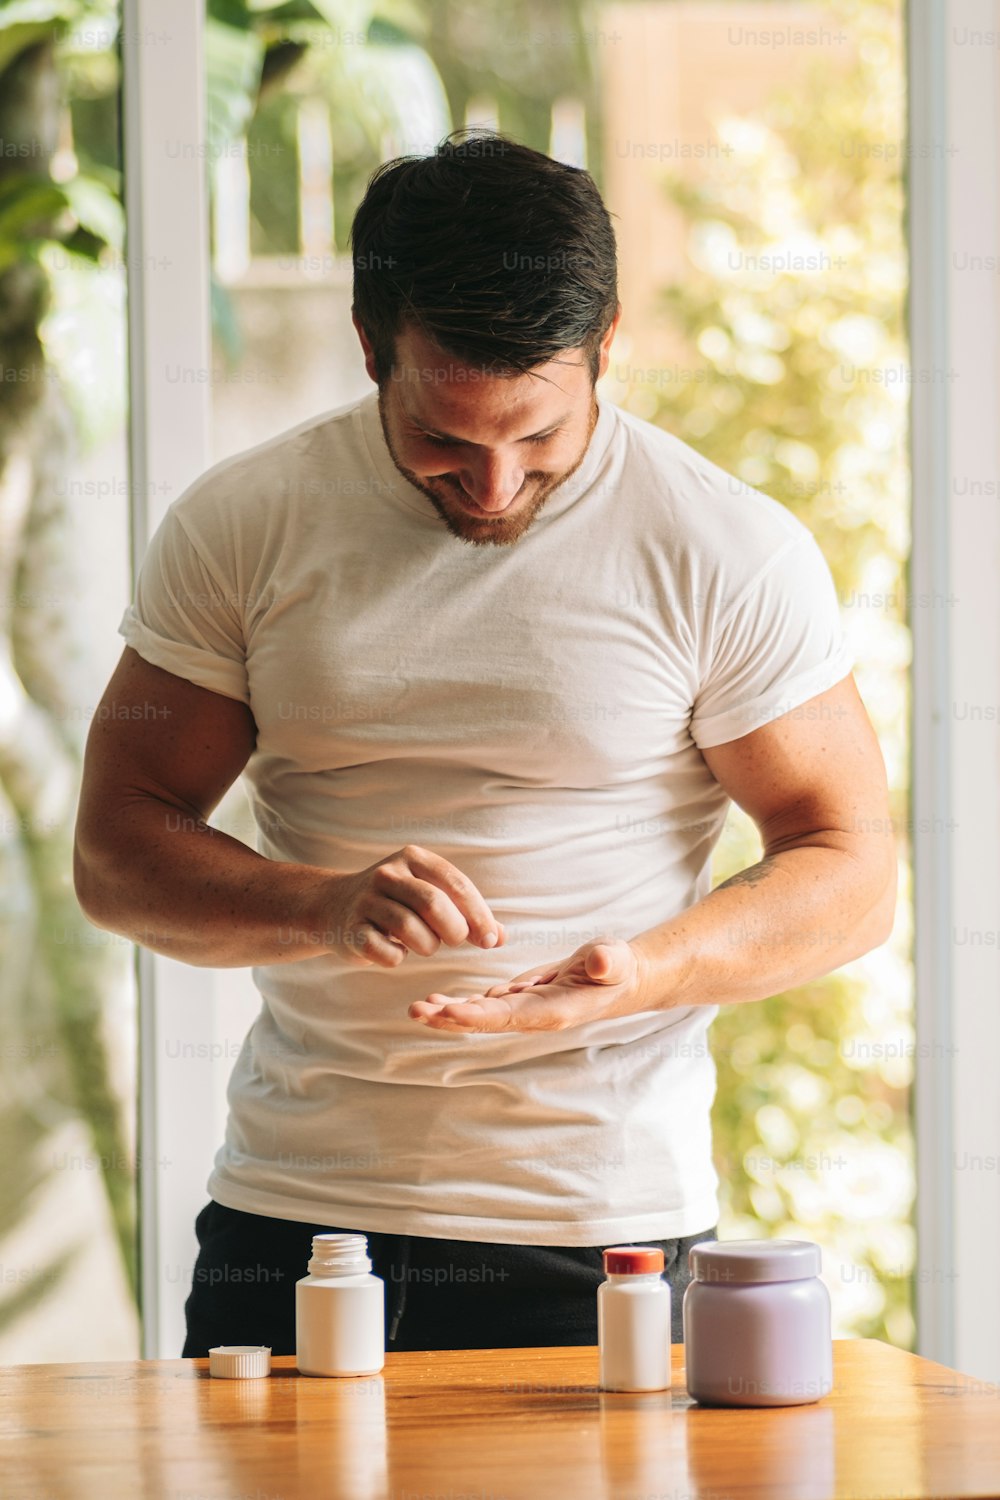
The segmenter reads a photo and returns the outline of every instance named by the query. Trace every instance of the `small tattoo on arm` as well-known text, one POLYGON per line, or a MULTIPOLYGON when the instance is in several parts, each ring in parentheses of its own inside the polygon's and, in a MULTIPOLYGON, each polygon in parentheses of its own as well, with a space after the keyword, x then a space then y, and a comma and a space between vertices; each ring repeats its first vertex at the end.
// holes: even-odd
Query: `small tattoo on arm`
POLYGON ((715 888, 717 890, 742 885, 754 886, 767 878, 774 868, 774 856, 765 856, 760 862, 743 870, 738 872, 715 888))

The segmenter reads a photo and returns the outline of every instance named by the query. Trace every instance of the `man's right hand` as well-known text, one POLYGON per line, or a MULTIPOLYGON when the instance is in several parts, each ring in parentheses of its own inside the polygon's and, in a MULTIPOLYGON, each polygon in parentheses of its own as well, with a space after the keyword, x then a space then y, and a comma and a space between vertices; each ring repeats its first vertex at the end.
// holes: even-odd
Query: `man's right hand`
POLYGON ((249 705, 200 687, 149 663, 127 646, 95 713, 88 740, 78 821, 74 871, 78 900, 91 922, 183 962, 214 967, 244 967, 294 962, 332 952, 353 964, 395 967, 409 952, 432 955, 442 942, 455 946, 467 941, 485 948, 503 945, 505 934, 473 882, 447 860, 412 843, 358 873, 266 858, 206 820, 249 760, 258 731, 249 705))
POLYGON ((343 960, 366 966, 396 967, 411 952, 427 957, 435 953, 443 942, 454 947, 468 941, 485 949, 504 945, 505 931, 472 881, 446 859, 421 846, 409 844, 359 873, 331 877, 332 895, 325 917, 324 937, 331 952, 343 960))

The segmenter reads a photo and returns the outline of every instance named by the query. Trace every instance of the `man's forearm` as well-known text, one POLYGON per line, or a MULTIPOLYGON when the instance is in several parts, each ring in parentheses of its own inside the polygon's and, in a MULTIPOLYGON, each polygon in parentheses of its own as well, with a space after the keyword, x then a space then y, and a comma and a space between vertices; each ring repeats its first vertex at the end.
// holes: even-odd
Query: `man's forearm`
POLYGON ((324 908, 331 908, 336 873, 322 868, 270 860, 194 815, 146 797, 119 814, 113 838, 106 831, 99 842, 78 836, 74 867, 78 899, 89 920, 153 950, 200 966, 235 967, 291 962, 328 952, 332 940, 324 908))
POLYGON ((891 931, 896 891, 895 867, 875 882, 856 856, 840 848, 812 845, 785 849, 738 873, 684 912, 630 940, 644 969, 644 1009, 672 1008, 708 1004, 728 1004, 765 998, 824 975, 884 942, 891 931))

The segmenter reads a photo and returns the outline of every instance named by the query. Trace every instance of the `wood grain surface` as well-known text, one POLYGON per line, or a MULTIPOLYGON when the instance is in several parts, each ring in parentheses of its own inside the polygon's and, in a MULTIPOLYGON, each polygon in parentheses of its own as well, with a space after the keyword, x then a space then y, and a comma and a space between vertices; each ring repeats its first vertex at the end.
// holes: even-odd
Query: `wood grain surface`
POLYGON ((684 1384, 683 1347, 674 1346, 674 1389, 644 1396, 598 1392, 596 1348, 566 1348, 390 1353, 382 1376, 343 1380, 301 1377, 291 1356, 275 1358, 269 1379, 226 1381, 209 1378, 206 1359, 6 1366, 0 1370, 0 1496, 5 1500, 438 1500, 720 1500, 918 1500, 922 1497, 1000 1497, 1000 1389, 874 1341, 835 1341, 835 1390, 818 1405, 770 1410, 701 1408, 690 1401, 684 1384))

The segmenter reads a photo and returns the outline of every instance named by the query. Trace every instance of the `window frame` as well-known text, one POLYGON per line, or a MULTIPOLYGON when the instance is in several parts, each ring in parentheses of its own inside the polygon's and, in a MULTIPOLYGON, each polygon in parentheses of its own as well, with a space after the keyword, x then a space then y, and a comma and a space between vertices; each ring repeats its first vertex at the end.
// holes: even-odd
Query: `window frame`
POLYGON ((958 28, 1000 34, 1000 6, 993 0, 944 0, 940 4, 907 6, 911 416, 912 543, 910 609, 913 649, 911 742, 916 1008, 914 1115, 917 1162, 917 1346, 920 1353, 988 1381, 1000 1380, 1000 1289, 994 1268, 1000 1239, 1000 1188, 989 1194, 990 1176, 958 1165, 1000 1149, 1000 1094, 991 1064, 1000 1049, 1000 946, 958 943, 958 929, 996 930, 1000 908, 1000 779, 997 775, 997 727, 957 715, 959 705, 1000 699, 1000 595, 990 574, 1000 560, 1000 509, 955 497, 959 476, 1000 476, 997 414, 1000 407, 1000 302, 995 278, 973 277, 954 263, 960 250, 995 255, 1000 241, 1000 66, 995 48, 959 46, 958 28))
MULTIPOLYGON (((206 134, 203 6, 196 0, 122 0, 122 122, 127 241, 131 551, 134 575, 165 509, 210 463, 210 395, 207 381, 167 379, 169 369, 198 371, 212 367, 206 172, 191 169, 191 161, 204 161, 206 134)), ((194 1215, 205 1199, 206 1150, 214 1145, 218 1125, 216 1092, 199 1068, 190 1087, 176 1088, 176 1070, 166 1069, 172 1042, 181 1040, 197 1049, 192 1055, 213 1058, 218 1023, 217 974, 136 949, 139 1020, 137 1171, 142 1358, 178 1358, 185 1333, 184 1308, 195 1254, 194 1215)))

